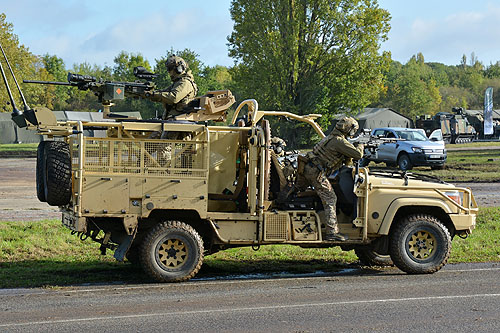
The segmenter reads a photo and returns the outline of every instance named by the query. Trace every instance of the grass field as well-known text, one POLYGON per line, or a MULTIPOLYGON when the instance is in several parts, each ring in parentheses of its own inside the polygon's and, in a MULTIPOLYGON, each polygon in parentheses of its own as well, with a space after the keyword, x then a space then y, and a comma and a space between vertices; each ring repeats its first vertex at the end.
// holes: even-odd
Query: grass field
POLYGON ((466 150, 464 151, 452 151, 448 152, 447 161, 443 170, 432 170, 428 167, 418 167, 413 169, 412 172, 422 173, 435 176, 445 181, 452 182, 474 182, 478 181, 485 182, 500 182, 500 150, 466 150))
POLYGON ((39 143, 23 143, 19 144, 0 144, 0 152, 36 152, 38 144, 39 143))
MULTIPOLYGON (((133 283, 152 282, 145 277, 140 269, 127 262, 121 263, 115 261, 109 252, 105 257, 99 254, 99 245, 89 240, 83 242, 73 235, 56 220, 46 220, 34 222, 0 222, 0 288, 29 287, 50 287, 92 283, 115 283, 120 282, 133 283)), ((343 252, 338 247, 327 249, 303 249, 296 246, 282 245, 263 246, 259 251, 254 251, 250 248, 231 249, 207 256, 198 277, 223 277, 229 275, 288 272, 293 273, 309 273, 319 271, 330 272, 349 266, 357 265, 357 258, 353 251, 343 252)), ((467 240, 455 238, 449 263, 500 261, 500 207, 480 208, 477 228, 467 240)))

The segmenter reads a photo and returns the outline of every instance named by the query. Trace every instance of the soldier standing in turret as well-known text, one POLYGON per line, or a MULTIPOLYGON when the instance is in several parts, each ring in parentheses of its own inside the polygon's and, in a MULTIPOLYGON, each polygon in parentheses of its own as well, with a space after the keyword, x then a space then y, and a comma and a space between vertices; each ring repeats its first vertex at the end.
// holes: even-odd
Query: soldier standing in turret
POLYGON ((167 89, 155 91, 149 98, 150 100, 163 103, 165 110, 161 119, 165 119, 183 114, 183 110, 187 105, 197 94, 198 88, 195 82, 191 71, 187 63, 183 58, 171 54, 166 61, 166 66, 170 77, 173 82, 167 89))
POLYGON ((328 175, 334 171, 339 169, 342 165, 352 163, 352 159, 360 160, 363 156, 363 145, 355 146, 346 140, 357 132, 359 126, 356 120, 351 117, 344 117, 339 120, 331 133, 314 146, 313 150, 306 155, 308 161, 304 168, 303 175, 316 192, 321 199, 326 213, 326 231, 325 240, 336 241, 342 241, 347 240, 347 236, 340 234, 337 221, 336 210, 337 197, 328 179, 328 175))

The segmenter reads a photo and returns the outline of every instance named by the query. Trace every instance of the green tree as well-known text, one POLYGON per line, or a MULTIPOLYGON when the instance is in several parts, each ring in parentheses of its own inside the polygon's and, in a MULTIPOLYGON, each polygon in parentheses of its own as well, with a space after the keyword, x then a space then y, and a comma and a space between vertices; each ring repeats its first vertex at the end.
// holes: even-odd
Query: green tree
POLYGON ((411 58, 404 66, 395 66, 395 72, 391 73, 392 81, 388 82, 388 92, 387 94, 388 100, 385 101, 384 106, 391 107, 411 118, 423 114, 433 114, 439 111, 439 107, 441 102, 441 96, 439 90, 432 68, 424 63, 424 56, 420 53, 411 58))
POLYGON ((133 73, 133 69, 138 66, 141 66, 145 68, 149 71, 151 71, 151 67, 148 61, 140 53, 134 54, 135 53, 130 54, 122 50, 114 59, 115 65, 113 69, 113 78, 118 81, 135 81, 136 79, 133 73))
MULTIPOLYGON (((6 21, 6 15, 0 12, 0 42, 4 50, 15 73, 18 82, 22 85, 23 91, 28 102, 30 102, 37 94, 36 87, 25 85, 21 83, 23 79, 35 79, 40 73, 41 65, 37 57, 32 54, 26 46, 20 45, 18 37, 13 31, 13 24, 6 21)), ((0 110, 11 112, 12 108, 11 106, 3 108, 10 100, 4 85, 3 79, 0 79, 0 103, 0 110)), ((17 92, 17 89, 7 67, 3 66, 16 103, 17 107, 22 110, 22 104, 17 92)), ((48 74, 46 72, 42 74, 48 74)))
MULTIPOLYGON (((44 85, 39 87, 46 92, 46 100, 43 104, 47 107, 56 110, 66 110, 68 107, 67 99, 68 100, 71 88, 63 86, 44 85)), ((67 81, 67 71, 63 59, 60 58, 54 55, 45 54, 41 59, 43 65, 49 76, 47 79, 41 78, 39 79, 43 80, 65 82, 67 81)))
MULTIPOLYGON (((234 32, 228 37, 229 45, 229 54, 238 62, 231 72, 238 98, 256 98, 261 108, 285 110, 299 114, 320 113, 324 115, 321 120, 323 127, 327 126, 334 115, 341 110, 354 112, 365 106, 377 96, 383 87, 383 71, 388 67, 389 53, 379 54, 380 42, 386 40, 389 29, 389 13, 378 6, 377 1, 327 0, 232 0, 230 11, 234 24, 234 32)), ((279 126, 278 133, 294 146, 309 143, 312 134, 301 137, 296 136, 294 126, 287 123, 279 126)))

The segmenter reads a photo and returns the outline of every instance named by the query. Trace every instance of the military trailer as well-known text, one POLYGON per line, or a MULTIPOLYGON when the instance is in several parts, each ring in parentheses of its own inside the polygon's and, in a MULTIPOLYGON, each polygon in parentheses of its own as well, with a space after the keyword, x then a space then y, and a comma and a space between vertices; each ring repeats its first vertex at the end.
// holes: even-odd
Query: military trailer
MULTIPOLYGON (((25 104, 24 113, 15 107, 12 116, 18 126, 36 131, 50 139, 39 144, 37 159, 37 195, 40 200, 59 207, 62 213, 62 224, 82 238, 89 238, 99 243, 102 253, 113 249, 116 260, 140 264, 147 275, 160 282, 185 281, 195 276, 202 264, 204 256, 229 248, 273 244, 290 244, 302 247, 340 247, 345 250, 354 249, 363 263, 378 265, 394 264, 404 272, 415 274, 436 272, 448 261, 453 237, 466 238, 474 229, 478 207, 470 189, 456 187, 433 178, 392 170, 378 171, 352 166, 343 168, 330 178, 338 197, 337 207, 340 232, 349 236, 348 241, 324 241, 325 222, 321 202, 313 190, 296 184, 297 177, 291 155, 278 158, 273 149, 268 117, 285 117, 308 124, 323 138, 323 132, 315 121, 320 115, 300 116, 286 112, 261 111, 256 100, 246 100, 238 105, 228 125, 208 125, 207 120, 216 123, 225 119, 228 108, 234 103, 234 98, 228 90, 210 92, 198 99, 195 107, 173 121, 116 119, 110 122, 58 121, 49 109, 32 110, 25 104), (106 130, 106 137, 97 138, 84 135, 88 129, 106 130)), ((119 96, 112 89, 124 89, 123 85, 105 82, 95 88, 113 98, 119 96)), ((103 99, 105 106, 110 106, 109 99, 103 99)))

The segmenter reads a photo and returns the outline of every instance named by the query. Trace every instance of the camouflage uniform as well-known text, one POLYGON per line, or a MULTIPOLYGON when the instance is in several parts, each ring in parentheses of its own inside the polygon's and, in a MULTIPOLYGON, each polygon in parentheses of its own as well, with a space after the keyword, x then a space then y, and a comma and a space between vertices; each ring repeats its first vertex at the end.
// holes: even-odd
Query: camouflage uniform
POLYGON ((182 114, 182 111, 193 98, 197 95, 198 89, 193 77, 192 73, 188 68, 187 63, 181 58, 174 55, 168 58, 166 64, 169 74, 173 82, 169 87, 163 90, 156 91, 150 96, 150 100, 163 103, 165 110, 162 117, 164 119, 182 114))
POLYGON ((336 212, 336 205, 337 197, 328 179, 328 175, 345 164, 349 164, 354 159, 361 159, 363 155, 363 145, 356 147, 346 140, 355 133, 359 127, 356 121, 350 117, 345 117, 338 121, 334 130, 326 137, 316 144, 312 151, 307 154, 308 161, 304 168, 303 175, 316 192, 321 199, 325 210, 327 220, 326 239, 330 238, 334 235, 337 235, 339 240, 345 237, 339 234, 336 212))

